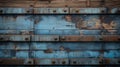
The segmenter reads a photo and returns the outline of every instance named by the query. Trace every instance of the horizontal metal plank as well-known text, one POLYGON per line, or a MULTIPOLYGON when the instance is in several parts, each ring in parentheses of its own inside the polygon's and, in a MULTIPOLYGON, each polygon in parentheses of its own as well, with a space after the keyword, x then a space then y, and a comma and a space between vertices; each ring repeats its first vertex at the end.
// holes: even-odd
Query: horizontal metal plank
POLYGON ((1 21, 0 22, 0 34, 27 34, 25 35, 29 34, 33 34, 38 35, 36 34, 40 35, 38 34, 45 35, 50 35, 48 34, 53 35, 102 35, 100 34, 105 35, 119 35, 120 33, 119 26, 120 28, 119 23, 120 25, 119 20, 120 15, 119 17, 119 15, 103 15, 105 16, 97 15, 31 15, 27 16, 22 15, 18 16, 14 15, 3 15, 5 16, 0 16, 1 21), (104 18, 101 21, 100 17, 104 18))
POLYGON ((55 64, 64 65, 68 65, 66 64, 75 65, 81 65, 79 64, 83 65, 87 65, 85 64, 90 65, 88 64, 92 65, 91 64, 93 65, 106 64, 120 64, 119 62, 120 60, 119 58, 113 58, 115 59, 107 58, 102 58, 104 59, 96 58, 75 58, 67 59, 69 58, 64 59, 66 58, 52 59, 46 59, 48 58, 44 59, 34 59, 30 58, 28 59, 0 59, 1 63, 0 61, 0 66, 1 64, 10 65, 18 65, 16 64, 23 65, 57 65, 55 64))
POLYGON ((112 0, 108 1, 94 0, 90 1, 92 0, 88 1, 90 0, 74 0, 76 1, 72 0, 63 0, 59 1, 57 0, 47 1, 49 0, 42 1, 44 0, 36 1, 14 1, 10 2, 12 1, 8 1, 4 0, 6 1, 0 1, 0 7, 31 7, 31 5, 35 7, 46 7, 44 8, 51 7, 111 7, 109 8, 115 7, 119 7, 119 0, 114 0, 116 1, 112 0), (104 4, 101 3, 102 1, 103 3, 104 4))
MULTIPOLYGON (((82 8, 79 7, 75 8, 77 7, 73 8, 63 7, 59 8, 61 7, 55 8, 56 7, 50 8, 51 7, 47 8, 35 8, 31 7, 25 8, 14 8, 8 7, 10 8, 0 8, 0 14, 105 14, 109 13, 114 14, 119 14, 120 8, 114 8, 116 7, 112 8, 104 8, 100 7, 102 8, 98 7, 99 8, 91 7, 93 8, 90 7, 86 8, 80 7, 82 8)), ((63 4, 58 4, 61 5, 63 4)), ((74 3, 73 5, 75 5, 74 3)))
POLYGON ((75 43, 67 42, 61 42, 63 43, 59 42, 55 43, 56 42, 31 42, 33 43, 27 42, 0 42, 0 50, 24 50, 28 51, 29 49, 37 51, 42 50, 46 50, 50 48, 53 50, 57 51, 62 50, 78 51, 81 50, 79 51, 89 50, 98 51, 102 49, 104 50, 104 51, 111 50, 119 50, 120 48, 120 46, 118 42, 73 42, 75 43), (104 49, 102 47, 102 45, 104 45, 104 49), (30 48, 29 46, 30 44, 30 48), (90 47, 87 47, 88 46, 90 47))
POLYGON ((119 42, 120 40, 120 36, 118 35, 65 35, 61 36, 57 35, 0 35, 0 41, 56 41, 71 42, 75 42, 88 41, 86 42, 91 41, 110 41, 108 42, 114 41, 119 42))

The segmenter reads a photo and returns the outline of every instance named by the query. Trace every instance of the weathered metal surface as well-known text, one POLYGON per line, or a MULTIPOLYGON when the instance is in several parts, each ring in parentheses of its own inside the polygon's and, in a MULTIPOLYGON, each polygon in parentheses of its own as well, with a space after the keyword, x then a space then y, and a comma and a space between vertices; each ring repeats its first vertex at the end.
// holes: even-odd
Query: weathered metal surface
MULTIPOLYGON (((119 44, 120 38, 120 29, 119 31, 120 25, 120 16, 118 15, 113 14, 115 13, 119 13, 119 8, 70 8, 40 8, 34 8, 32 5, 31 8, 0 8, 0 37, 0 64, 22 64, 26 65, 28 64, 32 65, 37 64, 35 65, 46 64, 59 64, 63 65, 68 64, 74 65, 81 64, 120 64, 120 42, 119 44), (111 15, 106 14, 111 12, 111 15), (50 15, 53 14, 55 15, 50 15)), ((86 6, 90 6, 89 4, 86 6)))

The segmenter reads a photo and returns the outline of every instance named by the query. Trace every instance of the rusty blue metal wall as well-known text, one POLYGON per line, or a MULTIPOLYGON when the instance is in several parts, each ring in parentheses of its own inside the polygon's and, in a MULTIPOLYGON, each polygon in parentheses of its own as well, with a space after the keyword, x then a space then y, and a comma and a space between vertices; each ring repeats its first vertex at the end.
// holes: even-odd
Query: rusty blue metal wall
POLYGON ((0 8, 0 64, 34 64, 38 65, 43 64, 51 64, 59 64, 63 65, 68 64, 72 65, 83 64, 91 64, 95 65, 106 64, 120 64, 120 16, 118 11, 120 8, 114 8, 111 10, 106 9, 108 8, 0 8))

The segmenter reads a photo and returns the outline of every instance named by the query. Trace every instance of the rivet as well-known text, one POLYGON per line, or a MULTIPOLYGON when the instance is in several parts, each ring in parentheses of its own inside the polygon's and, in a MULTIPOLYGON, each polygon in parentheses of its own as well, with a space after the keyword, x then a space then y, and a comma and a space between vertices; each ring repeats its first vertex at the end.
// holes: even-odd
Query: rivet
POLYGON ((120 38, 117 39, 120 40, 120 38))
POLYGON ((33 62, 29 61, 28 60, 28 64, 31 64, 33 62))
POLYGON ((61 40, 65 40, 65 37, 61 37, 61 40))
POLYGON ((29 38, 25 38, 26 41, 30 39, 29 38))
POLYGON ((105 13, 105 11, 103 10, 101 10, 101 13, 105 13))
POLYGON ((59 39, 55 38, 53 39, 56 41, 59 39))
POLYGON ((73 60, 73 64, 76 64, 78 62, 74 61, 73 60))
POLYGON ((62 11, 66 12, 68 11, 64 10, 62 11))
POLYGON ((67 62, 63 61, 62 60, 62 64, 65 64, 67 62))
POLYGON ((5 39, 1 37, 0 40, 1 40, 5 39))
POLYGON ((53 10, 54 13, 56 13, 56 10, 53 10))
POLYGON ((119 65, 120 64, 120 60, 118 60, 119 65))
POLYGON ((52 60, 52 64, 55 64, 57 62, 53 61, 52 60))
POLYGON ((103 38, 99 38, 99 40, 103 40, 103 38))
POLYGON ((27 11, 28 14, 30 11, 27 11))
POLYGON ((79 10, 76 10, 76 13, 79 13, 79 10))

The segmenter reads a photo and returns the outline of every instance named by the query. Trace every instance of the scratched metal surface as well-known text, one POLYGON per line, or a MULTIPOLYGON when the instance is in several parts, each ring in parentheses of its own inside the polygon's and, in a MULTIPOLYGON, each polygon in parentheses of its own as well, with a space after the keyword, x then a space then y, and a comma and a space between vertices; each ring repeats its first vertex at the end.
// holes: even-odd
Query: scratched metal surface
MULTIPOLYGON (((67 14, 67 12, 67 11, 64 11, 66 14, 63 14, 57 15, 64 12, 59 9, 55 9, 57 10, 59 11, 54 11, 54 12, 58 12, 58 14, 53 15, 49 14, 36 14, 38 13, 42 13, 42 10, 41 12, 38 10, 41 10, 36 8, 36 10, 35 15, 22 15, 22 13, 30 12, 32 13, 30 8, 30 11, 25 11, 21 9, 13 8, 17 10, 9 9, 6 8, 6 10, 2 8, 0 8, 4 10, 0 16, 0 55, 0 59, 26 59, 24 60, 24 64, 30 63, 29 62, 30 60, 32 65, 34 61, 36 65, 37 64, 102 64, 100 63, 118 64, 120 63, 120 59, 116 59, 119 58, 120 58, 120 43, 118 42, 70 42, 40 42, 39 43, 39 39, 43 41, 57 41, 54 37, 58 39, 59 39, 59 36, 68 35, 84 35, 82 36, 91 35, 95 36, 98 35, 120 35, 120 29, 119 31, 120 25, 120 15, 104 15, 100 14, 96 15, 95 14, 91 15, 85 14, 67 14), (7 37, 10 37, 11 42, 4 42, 4 40, 7 40, 7 37), (102 61, 101 62, 101 57, 102 59, 107 58, 109 59, 102 61), (41 35, 41 37, 35 36, 33 35, 41 35), (12 15, 12 13, 18 13, 18 15, 16 14, 12 15), (33 59, 31 60, 30 58, 34 58, 35 60, 33 61, 33 59), (7 16, 7 13, 11 13, 10 15, 8 14, 7 16), (5 37, 3 35, 9 35, 5 37), (1 37, 5 38, 6 39, 2 39, 1 37), (35 41, 37 41, 38 39, 38 42, 35 41), (88 60, 90 61, 85 61, 88 60), (4 14, 5 12, 5 16, 4 14)), ((100 13, 99 9, 96 9, 95 12, 91 11, 93 10, 89 8, 82 12, 91 13, 100 13)), ((73 9, 71 7, 71 13, 74 13, 73 9)), ((112 12, 114 13, 117 9, 115 8, 112 12)), ((47 13, 54 13, 51 11, 49 12, 44 12, 47 13)), ((48 11, 48 8, 44 9, 42 7, 43 11, 47 9, 48 11)), ((52 9, 52 10, 56 10, 54 9, 52 9)), ((67 8, 65 9, 66 10, 67 10, 67 8)))

